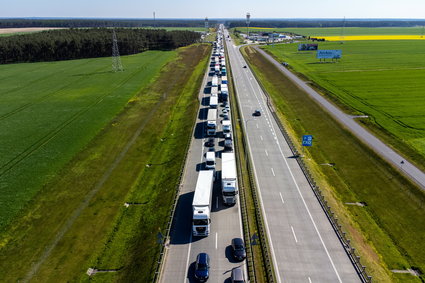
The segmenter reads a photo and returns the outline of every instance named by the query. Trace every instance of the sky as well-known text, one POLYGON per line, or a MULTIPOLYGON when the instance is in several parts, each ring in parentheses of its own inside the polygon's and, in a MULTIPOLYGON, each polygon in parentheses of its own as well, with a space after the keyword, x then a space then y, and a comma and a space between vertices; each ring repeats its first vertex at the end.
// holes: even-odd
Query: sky
POLYGON ((152 18, 155 11, 157 18, 244 18, 248 11, 252 19, 259 18, 385 18, 406 18, 425 19, 425 0, 288 0, 216 0, 212 1, 194 0, 100 0, 0 0, 0 17, 82 17, 105 18, 152 18))

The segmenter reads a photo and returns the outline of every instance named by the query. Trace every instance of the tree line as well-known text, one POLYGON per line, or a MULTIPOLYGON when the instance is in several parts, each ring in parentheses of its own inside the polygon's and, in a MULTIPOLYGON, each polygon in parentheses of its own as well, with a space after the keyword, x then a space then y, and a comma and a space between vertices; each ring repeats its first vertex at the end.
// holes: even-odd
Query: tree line
MULTIPOLYGON (((109 28, 93 28, 91 29, 68 29, 50 30, 41 32, 4 37, 0 37, 0 64, 24 62, 53 61, 85 58, 104 57, 112 55, 112 38, 113 30, 109 28)), ((169 31, 158 29, 141 29, 119 28, 114 31, 116 32, 118 46, 121 55, 126 55, 139 53, 148 50, 170 50, 197 42, 200 38, 200 33, 191 31, 169 31)))
MULTIPOLYGON (((16 18, 18 19, 0 19, 0 28, 11 28, 34 27, 66 27, 70 28, 93 27, 204 27, 204 19, 159 19, 155 20, 151 19, 22 19, 16 18)), ((216 21, 210 21, 211 26, 216 24, 216 21)))
MULTIPOLYGON (((250 25, 252 27, 279 28, 300 28, 315 27, 319 28, 340 27, 344 26, 347 27, 410 27, 421 26, 425 25, 425 20, 355 20, 349 19, 345 20, 339 19, 326 20, 316 19, 307 19, 305 20, 251 20, 250 25)), ((227 24, 229 28, 238 27, 246 27, 246 20, 235 20, 233 21, 229 21, 227 24)))

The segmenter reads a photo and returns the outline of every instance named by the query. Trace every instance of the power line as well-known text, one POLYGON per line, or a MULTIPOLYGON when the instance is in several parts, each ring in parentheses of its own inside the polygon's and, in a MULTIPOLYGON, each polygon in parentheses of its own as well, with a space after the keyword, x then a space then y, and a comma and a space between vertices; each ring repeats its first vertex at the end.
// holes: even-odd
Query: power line
POLYGON ((116 33, 115 34, 115 29, 113 29, 113 37, 112 56, 112 71, 115 72, 121 72, 123 71, 123 67, 121 61, 118 47, 116 33))

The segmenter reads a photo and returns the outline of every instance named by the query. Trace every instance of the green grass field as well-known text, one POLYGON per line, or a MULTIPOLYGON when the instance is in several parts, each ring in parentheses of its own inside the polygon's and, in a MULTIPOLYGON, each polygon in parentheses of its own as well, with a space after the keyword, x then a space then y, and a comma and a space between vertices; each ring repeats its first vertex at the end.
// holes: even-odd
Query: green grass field
MULTIPOLYGON (((158 231, 164 232, 185 153, 198 107, 197 96, 211 47, 204 45, 195 45, 168 52, 168 63, 146 83, 140 79, 139 83, 140 89, 123 103, 120 113, 107 122, 96 136, 61 169, 40 191, 0 237, 0 281, 8 282, 26 279, 33 282, 56 282, 59 274, 62 281, 100 281, 151 282, 160 246, 155 242, 158 231), (86 274, 88 267, 103 268, 117 268, 119 272, 97 274, 90 278, 86 274), (43 252, 62 234, 57 243, 43 261, 43 252), (125 201, 140 203, 127 208, 123 205, 125 201), (36 263, 41 263, 40 268, 31 273, 36 263)), ((155 61, 142 56, 138 61, 140 68, 150 70, 143 64, 149 62, 154 65, 155 61)), ((103 83, 105 88, 111 87, 112 81, 103 83)))
MULTIPOLYGON (((333 28, 267 28, 262 28, 250 27, 249 30, 251 32, 273 32, 271 31, 293 33, 307 36, 340 36, 342 33, 347 36, 350 35, 419 35, 423 34, 423 27, 404 27, 382 28, 351 27, 346 27, 343 31, 341 27, 333 28)), ((235 28, 243 32, 246 32, 246 27, 239 27, 235 28)))
POLYGON ((0 228, 4 228, 49 179, 55 176, 58 170, 89 142, 125 105, 127 101, 150 82, 158 73, 161 67, 176 56, 175 52, 150 51, 141 54, 122 57, 125 72, 111 73, 111 58, 91 59, 46 63, 0 65, 0 159, 0 191, 0 228))
POLYGON ((310 167, 329 204, 338 217, 342 225, 362 257, 362 262, 373 277, 373 282, 419 282, 424 280, 423 275, 420 279, 415 276, 391 273, 391 269, 403 269, 415 267, 425 271, 425 209, 425 194, 403 177, 367 147, 361 143, 339 124, 317 104, 310 99, 306 94, 267 60, 250 47, 246 48, 250 64, 269 93, 280 117, 300 149, 301 135, 312 134, 315 140, 313 147, 304 150, 305 160, 310 167), (365 202, 367 206, 362 207, 345 204, 354 202, 365 202), (332 162, 335 166, 326 166, 332 162))
POLYGON ((425 100, 425 42, 417 40, 403 41, 395 40, 391 41, 348 41, 343 44, 336 42, 323 42, 318 45, 320 49, 342 49, 343 58, 337 63, 319 63, 315 56, 315 52, 297 52, 297 44, 288 44, 263 47, 281 61, 287 61, 293 69, 312 81, 332 97, 356 113, 369 115, 371 118, 364 121, 378 131, 381 129, 382 135, 389 136, 388 140, 419 164, 424 164, 425 156, 425 100))

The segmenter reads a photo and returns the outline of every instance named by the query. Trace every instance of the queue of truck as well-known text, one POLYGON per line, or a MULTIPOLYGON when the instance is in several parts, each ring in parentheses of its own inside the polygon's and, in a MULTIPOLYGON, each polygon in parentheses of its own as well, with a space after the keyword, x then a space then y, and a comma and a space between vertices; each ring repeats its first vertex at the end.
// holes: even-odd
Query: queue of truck
POLYGON ((193 212, 192 232, 193 236, 208 236, 211 232, 211 209, 213 190, 216 173, 216 154, 214 146, 219 144, 218 139, 223 138, 224 151, 221 154, 221 176, 220 183, 222 200, 225 205, 232 205, 236 204, 238 191, 238 186, 235 153, 233 152, 232 125, 230 118, 230 106, 226 65, 224 53, 223 36, 221 32, 218 32, 217 39, 214 43, 213 53, 211 59, 211 70, 210 75, 212 75, 210 90, 208 112, 206 122, 206 129, 205 134, 208 138, 207 144, 210 148, 205 155, 205 169, 199 171, 195 192, 192 204, 193 212), (222 131, 220 137, 218 134, 218 128, 219 122, 222 126, 222 131), (219 101, 222 103, 220 107, 219 101))

